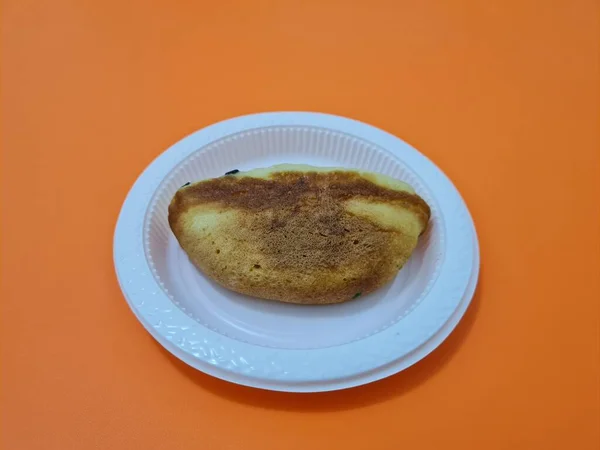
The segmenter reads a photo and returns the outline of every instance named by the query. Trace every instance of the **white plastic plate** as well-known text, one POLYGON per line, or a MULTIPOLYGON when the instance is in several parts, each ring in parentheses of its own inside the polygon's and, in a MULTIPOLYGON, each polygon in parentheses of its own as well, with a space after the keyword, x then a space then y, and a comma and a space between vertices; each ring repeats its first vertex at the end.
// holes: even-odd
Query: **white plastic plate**
POLYGON ((117 275, 125 297, 136 316, 156 340, 177 357, 201 371, 235 383, 272 390, 310 392, 348 388, 383 378, 404 369, 424 357, 445 339, 462 317, 473 296, 479 269, 479 249, 472 220, 460 195, 445 175, 428 159, 398 138, 371 126, 347 118, 315 113, 282 112, 250 115, 227 120, 205 128, 181 140, 157 158, 140 176, 126 198, 115 231, 114 258, 117 275), (308 306, 285 304, 251 298, 228 291, 208 279, 191 264, 172 234, 167 223, 167 206, 175 191, 186 182, 219 176, 233 169, 245 170, 282 163, 297 163, 362 169, 386 174, 410 183, 432 208, 431 222, 414 254, 392 283, 370 295, 338 305, 308 306))

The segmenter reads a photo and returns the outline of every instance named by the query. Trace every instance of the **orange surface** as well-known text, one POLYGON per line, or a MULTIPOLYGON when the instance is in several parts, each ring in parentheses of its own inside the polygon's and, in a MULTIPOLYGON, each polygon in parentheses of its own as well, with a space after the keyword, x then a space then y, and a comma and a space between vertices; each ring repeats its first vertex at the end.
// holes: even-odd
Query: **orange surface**
POLYGON ((599 74, 600 10, 599 1, 365 1, 156 1, 4 0, 2 12, 2 214, 1 370, 2 449, 335 449, 533 449, 597 450, 600 446, 600 339, 599 332, 600 274, 599 74), (118 288, 112 265, 112 232, 121 204, 133 180, 156 155, 188 133, 218 120, 246 113, 271 110, 316 110, 354 117, 397 134, 434 160, 455 181, 473 212, 482 248, 482 278, 476 298, 456 332, 430 357, 395 377, 350 391, 313 395, 294 395, 256 391, 212 379, 178 362, 152 340, 130 312, 118 288))

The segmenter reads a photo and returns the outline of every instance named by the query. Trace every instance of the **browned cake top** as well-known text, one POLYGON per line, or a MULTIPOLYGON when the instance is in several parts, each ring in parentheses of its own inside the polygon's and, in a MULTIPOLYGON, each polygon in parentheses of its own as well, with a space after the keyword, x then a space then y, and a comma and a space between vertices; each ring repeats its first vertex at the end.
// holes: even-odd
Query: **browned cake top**
MULTIPOLYGON (((310 302, 330 302, 347 300, 359 293, 370 292, 394 276, 410 255, 416 244, 417 236, 414 231, 403 233, 402 228, 386 226, 383 222, 356 215, 346 208, 346 199, 389 205, 413 212, 425 229, 430 213, 429 207, 418 195, 381 186, 363 177, 359 173, 346 171, 316 172, 290 172, 274 172, 267 178, 244 176, 225 176, 188 185, 177 192, 169 208, 169 221, 175 234, 194 261, 217 280, 244 293, 287 301, 310 302), (234 221, 222 222, 209 238, 207 234, 193 235, 192 216, 186 216, 186 212, 205 205, 224 212, 234 212, 234 221), (231 279, 246 279, 245 285, 231 279)), ((202 215, 202 208, 196 213, 202 215)))

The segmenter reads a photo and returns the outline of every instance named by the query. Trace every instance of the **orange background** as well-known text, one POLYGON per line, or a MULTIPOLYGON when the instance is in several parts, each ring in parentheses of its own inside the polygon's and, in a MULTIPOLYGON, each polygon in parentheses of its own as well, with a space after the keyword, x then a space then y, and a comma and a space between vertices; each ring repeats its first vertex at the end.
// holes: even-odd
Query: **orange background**
POLYGON ((597 450, 600 446, 600 338, 599 333, 600 265, 599 76, 600 2, 573 0, 505 1, 339 1, 193 0, 4 0, 2 14, 2 145, 1 440, 3 449, 346 449, 448 448, 597 450), (316 110, 353 117, 397 134, 429 156, 454 180, 474 214, 481 242, 482 268, 479 290, 462 324, 436 352, 414 367, 381 382, 348 391, 311 395, 262 392, 211 379, 174 359, 147 334, 129 310, 119 290, 112 266, 112 233, 121 204, 133 180, 156 155, 188 133, 219 120, 245 113, 272 110, 316 110))

